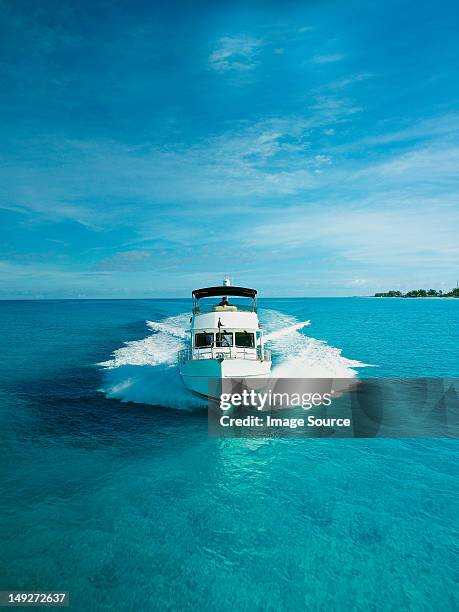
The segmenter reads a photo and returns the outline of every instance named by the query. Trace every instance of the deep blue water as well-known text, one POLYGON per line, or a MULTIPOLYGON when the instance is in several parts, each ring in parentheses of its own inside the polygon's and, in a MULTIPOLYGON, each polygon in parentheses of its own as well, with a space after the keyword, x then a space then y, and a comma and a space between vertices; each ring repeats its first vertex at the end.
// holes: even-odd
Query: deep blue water
MULTIPOLYGON (((0 302, 0 326, 4 349, 0 356, 0 413, 2 465, 0 589, 69 590, 72 608, 80 610, 300 610, 457 610, 457 539, 458 449, 457 440, 209 440, 205 413, 188 405, 169 359, 181 339, 146 326, 145 320, 171 325, 190 307, 187 300, 0 302), (124 352, 118 353, 119 367, 106 370, 97 364, 106 361, 127 341, 124 352), (117 397, 149 401, 156 405, 118 401, 117 397)), ((287 362, 300 352, 306 368, 310 361, 321 367, 354 369, 361 376, 457 377, 459 373, 459 300, 318 299, 262 300, 267 327, 310 319, 312 324, 277 346, 287 362), (358 361, 375 367, 358 368, 358 361)))

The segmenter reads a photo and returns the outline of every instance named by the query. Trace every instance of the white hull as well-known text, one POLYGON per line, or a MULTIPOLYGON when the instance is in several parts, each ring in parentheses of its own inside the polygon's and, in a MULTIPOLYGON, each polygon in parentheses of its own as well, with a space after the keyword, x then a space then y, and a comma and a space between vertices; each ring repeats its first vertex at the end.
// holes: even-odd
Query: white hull
MULTIPOLYGON (((202 396, 217 397, 221 394, 222 381, 230 379, 244 379, 245 384, 257 386, 256 380, 269 377, 271 366, 271 352, 264 347, 263 332, 258 319, 256 304, 256 290, 242 287, 232 287, 229 280, 225 278, 222 285, 192 291, 193 301, 189 346, 179 351, 178 358, 179 368, 184 384, 189 390, 202 396), (205 299, 222 297, 221 302, 208 304, 205 299), (240 303, 241 298, 251 300, 250 305, 240 303), (237 299, 235 303, 228 302, 233 298, 237 299)), ((260 381, 258 387, 264 384, 260 381)))
POLYGON ((270 376, 271 361, 250 360, 236 359, 196 359, 185 362, 180 365, 180 372, 185 386, 190 390, 204 396, 209 396, 209 389, 215 389, 220 379, 230 378, 235 379, 249 379, 266 378, 270 376))

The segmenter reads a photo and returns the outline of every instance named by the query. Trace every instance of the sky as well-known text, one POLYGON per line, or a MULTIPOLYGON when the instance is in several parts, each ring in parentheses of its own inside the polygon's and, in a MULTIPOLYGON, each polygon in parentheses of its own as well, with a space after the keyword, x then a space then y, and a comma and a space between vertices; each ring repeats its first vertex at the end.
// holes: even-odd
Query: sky
POLYGON ((98 298, 187 297, 193 288, 218 284, 227 273, 237 285, 255 286, 264 296, 330 296, 369 295, 377 291, 419 288, 451 289, 459 278, 459 36, 459 8, 455 2, 367 1, 238 2, 83 0, 0 0, 0 298, 98 298))

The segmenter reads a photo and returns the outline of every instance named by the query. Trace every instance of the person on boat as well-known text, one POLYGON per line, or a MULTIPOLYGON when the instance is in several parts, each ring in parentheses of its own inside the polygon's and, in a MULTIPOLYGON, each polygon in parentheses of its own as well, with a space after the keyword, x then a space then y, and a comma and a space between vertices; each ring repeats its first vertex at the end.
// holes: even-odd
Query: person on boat
POLYGON ((218 306, 224 306, 222 307, 229 306, 229 302, 228 301, 227 296, 223 296, 221 301, 219 302, 218 306))

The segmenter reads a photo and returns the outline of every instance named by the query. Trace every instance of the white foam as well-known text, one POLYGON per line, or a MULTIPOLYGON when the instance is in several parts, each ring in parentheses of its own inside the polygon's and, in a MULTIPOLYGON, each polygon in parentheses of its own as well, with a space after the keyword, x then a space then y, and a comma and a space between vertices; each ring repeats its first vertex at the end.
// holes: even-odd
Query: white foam
POLYGON ((188 335, 189 323, 189 315, 185 314, 181 314, 181 315, 170 317, 164 322, 146 321, 147 326, 154 331, 163 332, 177 338, 186 339, 188 335))
POLYGON ((142 403, 180 409, 206 408, 207 404, 204 400, 193 395, 184 387, 176 366, 177 352, 184 347, 189 325, 189 315, 182 314, 177 316, 169 317, 162 322, 146 321, 146 325, 153 333, 142 339, 125 343, 123 347, 115 350, 110 359, 97 365, 104 366, 104 381, 102 391, 110 398, 118 399, 124 402, 142 403))
POLYGON ((154 366, 162 364, 171 364, 175 363, 177 357, 177 353, 180 349, 185 347, 185 341, 189 324, 189 316, 185 314, 167 318, 164 322, 146 321, 147 326, 153 331, 159 332, 137 341, 126 342, 123 347, 114 351, 111 359, 100 364, 106 368, 116 368, 123 365, 154 366))
POLYGON ((283 337, 289 335, 293 332, 298 331, 303 328, 311 324, 309 320, 301 322, 292 324, 278 330, 265 335, 265 341, 273 341, 283 337))
POLYGON ((106 369, 104 373, 104 381, 102 390, 108 398, 118 399, 124 402, 142 403, 176 409, 187 410, 203 409, 207 407, 206 400, 192 394, 184 387, 177 368, 174 366, 162 364, 153 366, 143 365, 123 365, 113 368, 106 369))
POLYGON ((355 369, 368 366, 360 361, 347 358, 342 355, 342 350, 331 346, 326 342, 305 335, 299 332, 311 324, 310 321, 297 322, 294 317, 273 311, 269 311, 266 326, 270 329, 276 329, 280 324, 281 328, 270 332, 265 336, 268 345, 272 350, 274 354, 272 376, 276 377, 291 378, 355 378, 359 372, 355 369))
MULTIPOLYGON (((146 325, 152 333, 140 340, 127 342, 113 353, 110 360, 98 364, 104 368, 104 382, 102 391, 110 398, 115 398, 125 402, 137 402, 179 409, 206 408, 206 401, 193 395, 183 385, 176 364, 177 352, 186 346, 187 331, 189 326, 189 314, 183 314, 167 318, 160 322, 146 321, 146 325)), ((325 342, 306 336, 301 332, 304 327, 310 325, 310 321, 298 322, 295 318, 273 310, 266 310, 259 314, 267 333, 265 337, 268 345, 273 350, 273 376, 291 378, 295 377, 324 378, 353 378, 358 374, 356 369, 367 365, 358 361, 346 358, 341 353, 341 349, 330 346, 325 342)))

